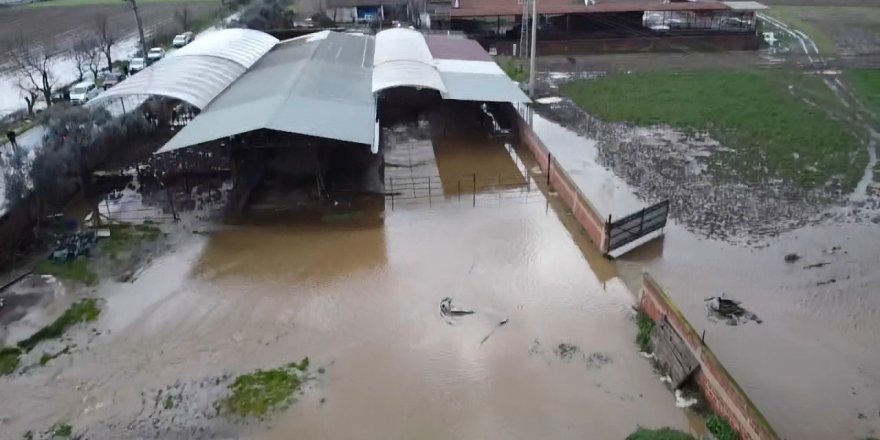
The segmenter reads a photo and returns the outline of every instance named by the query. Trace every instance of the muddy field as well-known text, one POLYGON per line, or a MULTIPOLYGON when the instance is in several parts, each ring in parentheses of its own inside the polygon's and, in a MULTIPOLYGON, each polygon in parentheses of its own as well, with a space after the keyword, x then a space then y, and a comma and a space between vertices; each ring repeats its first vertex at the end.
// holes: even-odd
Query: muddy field
MULTIPOLYGON (((110 25, 120 36, 119 40, 131 38, 136 35, 137 29, 133 13, 130 7, 124 4, 117 5, 98 5, 67 7, 52 7, 30 8, 24 7, 0 8, 0 20, 3 24, 0 28, 0 49, 4 49, 15 42, 20 36, 33 44, 52 44, 61 50, 67 50, 74 41, 92 32, 98 15, 108 15, 110 25)), ((174 12, 186 4, 190 12, 191 21, 218 14, 221 9, 220 2, 210 2, 199 1, 193 2, 143 4, 138 7, 146 32, 150 33, 160 28, 178 28, 179 24, 174 21, 174 12)))

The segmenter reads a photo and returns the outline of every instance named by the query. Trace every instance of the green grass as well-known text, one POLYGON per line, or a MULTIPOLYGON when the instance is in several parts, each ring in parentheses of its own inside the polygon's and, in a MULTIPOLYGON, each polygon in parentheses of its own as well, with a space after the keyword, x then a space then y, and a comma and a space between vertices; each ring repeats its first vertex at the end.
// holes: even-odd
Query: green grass
POLYGON ((716 414, 711 414, 706 421, 706 427, 714 436, 718 440, 739 440, 740 438, 739 434, 735 431, 728 421, 728 420, 716 414))
MULTIPOLYGON (((800 31, 807 35, 815 42, 820 54, 827 55, 832 55, 838 53, 838 47, 835 41, 826 32, 822 30, 819 24, 810 19, 810 16, 816 13, 817 8, 813 7, 795 6, 773 6, 766 14, 783 22, 790 27, 800 31)), ((803 50, 798 46, 797 50, 803 50)))
POLYGON ((174 401, 172 397, 171 395, 167 396, 165 401, 164 404, 164 409, 168 410, 169 409, 173 409, 174 405, 174 401))
POLYGON ((653 347, 651 337, 652 332, 656 324, 648 315, 640 311, 637 315, 637 322, 638 330, 636 340, 636 342, 639 347, 640 351, 648 353, 653 352, 653 347))
POLYGON ((89 259, 84 257, 80 257, 75 260, 62 263, 58 263, 47 260, 40 261, 34 268, 34 273, 52 275, 62 279, 80 282, 87 285, 93 285, 97 283, 98 279, 97 275, 89 268, 89 259))
POLYGON ((625 440, 696 440, 694 437, 686 433, 670 428, 664 428, 653 430, 639 428, 637 431, 629 435, 625 440))
POLYGON ((661 72, 609 76, 593 80, 577 81, 563 86, 562 90, 586 111, 606 121, 625 122, 643 126, 666 124, 687 131, 707 131, 725 147, 732 150, 714 155, 713 170, 754 181, 760 182, 769 177, 785 178, 807 189, 823 185, 833 178, 847 188, 853 188, 861 177, 868 159, 861 137, 866 134, 846 122, 846 117, 832 118, 828 112, 843 114, 847 111, 818 76, 781 71, 722 72, 717 71, 661 72))
POLYGON ((89 298, 80 301, 74 304, 64 312, 64 314, 49 325, 41 329, 29 338, 18 342, 18 347, 26 352, 31 351, 36 345, 45 340, 58 338, 62 336, 66 330, 75 325, 81 323, 95 321, 101 312, 96 299, 89 298))
POLYGON ((19 357, 22 353, 21 349, 14 347, 7 347, 0 349, 0 376, 10 374, 18 368, 20 362, 19 357))
MULTIPOLYGON (((99 5, 110 5, 115 6, 120 5, 127 6, 128 4, 121 0, 51 0, 47 1, 41 1, 18 6, 24 8, 40 8, 63 7, 73 7, 99 5)), ((215 0, 138 0, 138 5, 153 4, 182 4, 187 3, 210 2, 215 0)))
POLYGON ((54 426, 51 430, 51 434, 53 438, 69 438, 72 434, 72 426, 66 423, 62 423, 54 426))
POLYGON ((134 246, 141 243, 155 240, 162 236, 162 230, 155 226, 147 224, 139 224, 137 225, 112 225, 108 226, 111 233, 110 237, 102 241, 101 250, 115 259, 121 253, 128 251, 134 246))
POLYGON ((217 403, 218 408, 223 415, 234 418, 243 419, 249 417, 255 417, 262 420, 272 412, 282 409, 293 402, 295 393, 299 391, 309 365, 309 358, 304 358, 299 364, 291 363, 281 367, 269 370, 258 370, 253 373, 239 376, 230 387, 231 394, 217 403))
POLYGON ((524 82, 529 80, 529 72, 523 61, 513 58, 505 56, 499 56, 495 58, 498 64, 511 79, 517 82, 524 82))
POLYGON ((875 119, 880 118, 880 69, 855 69, 846 72, 846 76, 850 83, 855 93, 866 107, 872 112, 875 119))

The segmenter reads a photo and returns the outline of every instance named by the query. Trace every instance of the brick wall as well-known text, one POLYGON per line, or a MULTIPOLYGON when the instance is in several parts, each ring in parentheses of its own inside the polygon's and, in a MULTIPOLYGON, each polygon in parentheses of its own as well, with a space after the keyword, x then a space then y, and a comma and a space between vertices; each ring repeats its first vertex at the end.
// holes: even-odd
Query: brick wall
POLYGON ((607 237, 604 219, 581 192, 565 170, 550 156, 548 150, 529 125, 511 105, 509 111, 510 117, 516 121, 520 144, 527 147, 532 153, 542 171, 547 173, 549 165, 550 181, 552 189, 556 191, 563 203, 571 210, 572 214, 578 222, 585 230, 589 238, 605 253, 607 246, 607 237))
POLYGON ((728 419, 744 440, 779 440, 778 436, 763 416, 711 351, 702 341, 700 336, 685 318, 654 279, 646 273, 643 279, 643 286, 639 301, 640 309, 655 321, 665 316, 668 321, 684 341, 701 365, 696 376, 696 381, 714 411, 728 419))

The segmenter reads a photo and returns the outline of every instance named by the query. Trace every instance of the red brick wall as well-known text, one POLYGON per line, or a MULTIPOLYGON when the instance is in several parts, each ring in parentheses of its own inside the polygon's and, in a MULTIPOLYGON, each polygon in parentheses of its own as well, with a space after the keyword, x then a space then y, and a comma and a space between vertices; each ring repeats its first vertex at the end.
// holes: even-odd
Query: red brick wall
POLYGON ((565 170, 553 159, 549 157, 546 147, 519 113, 514 110, 511 105, 511 116, 515 118, 519 134, 520 144, 526 146, 531 151, 543 172, 548 172, 548 159, 550 159, 550 181, 552 189, 556 191, 560 198, 571 211, 573 216, 584 229, 589 237, 603 252, 606 250, 607 238, 604 219, 592 206, 589 201, 579 190, 565 170))
POLYGON ((762 415, 706 345, 701 340, 700 336, 684 317, 652 277, 646 273, 643 280, 643 287, 640 299, 640 309, 655 321, 665 317, 676 331, 680 335, 699 362, 700 367, 695 380, 714 411, 728 419, 744 440, 779 440, 778 436, 762 415))

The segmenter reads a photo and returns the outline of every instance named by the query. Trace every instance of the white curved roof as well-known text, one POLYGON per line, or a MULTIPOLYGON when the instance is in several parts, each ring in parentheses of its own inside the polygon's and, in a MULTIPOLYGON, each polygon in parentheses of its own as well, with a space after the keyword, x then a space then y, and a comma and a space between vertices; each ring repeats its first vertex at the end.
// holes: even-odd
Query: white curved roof
POLYGON ((379 32, 376 36, 375 53, 373 62, 372 91, 374 93, 393 87, 416 87, 433 89, 445 95, 446 90, 440 74, 435 65, 433 57, 423 35, 415 30, 400 28, 396 28, 379 32))
POLYGON ((263 32, 244 29, 226 29, 205 34, 190 44, 132 76, 92 100, 92 104, 118 97, 134 95, 157 95, 177 98, 199 108, 203 108, 245 72, 277 43, 277 39, 263 32))

